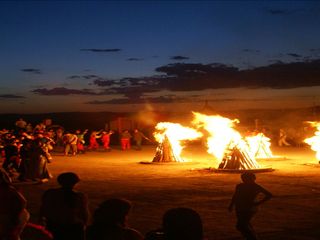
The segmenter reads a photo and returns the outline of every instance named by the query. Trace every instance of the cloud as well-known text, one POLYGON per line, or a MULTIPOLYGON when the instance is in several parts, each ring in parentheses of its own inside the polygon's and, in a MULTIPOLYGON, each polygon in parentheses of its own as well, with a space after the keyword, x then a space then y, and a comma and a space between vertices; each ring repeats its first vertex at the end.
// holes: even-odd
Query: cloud
POLYGON ((104 53, 119 52, 123 50, 118 48, 106 49, 102 49, 91 48, 87 49, 80 49, 80 51, 94 52, 97 53, 104 53))
POLYGON ((129 58, 125 60, 129 61, 141 61, 144 59, 140 58, 129 58))
POLYGON ((184 60, 191 59, 189 57, 177 55, 178 56, 173 56, 169 58, 172 60, 184 60))
POLYGON ((303 56, 295 53, 287 53, 287 55, 295 58, 299 58, 303 56))
POLYGON ((138 99, 146 93, 155 93, 163 90, 174 91, 199 91, 209 89, 234 88, 244 87, 249 88, 279 88, 283 89, 288 88, 294 88, 308 86, 320 86, 320 60, 310 60, 302 62, 285 63, 274 59, 275 62, 267 66, 253 68, 251 69, 241 70, 233 66, 220 63, 203 64, 197 63, 190 64, 182 63, 169 64, 154 69, 160 74, 152 77, 130 78, 124 78, 117 80, 94 80, 93 84, 100 87, 106 87, 104 94, 121 94, 129 98, 138 99))
POLYGON ((242 52, 249 53, 260 53, 260 50, 252 49, 242 49, 242 52))
POLYGON ((0 94, 0 98, 3 99, 19 99, 26 98, 24 96, 9 94, 0 94))
POLYGON ((291 13, 291 11, 287 9, 267 9, 267 13, 268 13, 272 15, 286 15, 290 13, 291 13))
POLYGON ((175 103, 190 102, 192 98, 188 97, 177 97, 174 95, 165 95, 163 96, 151 97, 135 98, 137 99, 127 98, 118 98, 109 100, 101 101, 96 100, 92 101, 86 102, 86 104, 98 105, 109 104, 135 104, 154 103, 175 103))
MULTIPOLYGON (((108 96, 117 95, 123 97, 115 99, 111 103, 119 102, 117 103, 128 102, 136 103, 148 101, 153 102, 168 102, 173 101, 168 95, 166 98, 149 98, 145 95, 149 93, 158 94, 162 91, 181 92, 185 92, 200 91, 209 89, 236 88, 247 88, 251 89, 256 88, 288 89, 301 87, 320 86, 320 59, 286 63, 276 60, 276 62, 266 66, 252 68, 250 69, 240 69, 233 66, 220 63, 203 64, 199 63, 177 63, 161 66, 155 69, 158 75, 147 77, 125 78, 114 80, 104 78, 94 75, 84 75, 90 80, 90 84, 100 87, 99 91, 87 89, 71 89, 62 87, 50 89, 46 88, 37 88, 31 92, 43 95, 93 95, 99 96, 108 95, 108 96)), ((174 101, 179 101, 175 97, 174 101)))
POLYGON ((35 74, 41 74, 42 73, 40 69, 32 68, 24 68, 26 69, 21 69, 22 72, 25 72, 35 74))
POLYGON ((68 95, 99 95, 99 93, 96 93, 89 89, 81 89, 83 90, 64 88, 65 87, 61 87, 57 88, 49 89, 45 88, 41 88, 30 91, 32 92, 40 95, 51 96, 55 96, 59 95, 63 96, 68 95))

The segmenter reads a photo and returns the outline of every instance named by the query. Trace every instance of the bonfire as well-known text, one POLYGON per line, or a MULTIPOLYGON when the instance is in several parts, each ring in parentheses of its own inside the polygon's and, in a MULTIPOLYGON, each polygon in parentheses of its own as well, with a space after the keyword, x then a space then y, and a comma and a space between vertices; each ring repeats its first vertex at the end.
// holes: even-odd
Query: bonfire
POLYGON ((317 129, 313 137, 308 138, 304 140, 304 142, 310 145, 312 150, 316 152, 316 157, 320 164, 320 122, 307 122, 317 129))
POLYGON ((234 129, 236 123, 240 123, 238 119, 232 120, 218 115, 210 116, 198 113, 194 113, 194 119, 193 124, 200 128, 205 129, 209 134, 207 141, 207 152, 215 156, 220 162, 218 168, 221 169, 246 170, 249 169, 259 169, 260 167, 256 160, 254 155, 247 141, 243 138, 239 132, 234 129))
POLYGON ((184 147, 184 143, 187 141, 194 140, 200 138, 203 134, 192 128, 185 127, 177 123, 161 122, 156 125, 156 130, 154 136, 158 144, 153 162, 181 162, 186 161, 181 157, 181 153, 184 147))

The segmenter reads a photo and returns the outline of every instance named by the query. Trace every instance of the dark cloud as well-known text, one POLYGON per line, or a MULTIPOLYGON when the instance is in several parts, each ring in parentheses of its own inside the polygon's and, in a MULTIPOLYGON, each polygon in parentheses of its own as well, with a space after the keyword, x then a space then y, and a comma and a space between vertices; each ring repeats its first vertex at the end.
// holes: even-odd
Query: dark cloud
POLYGON ((172 60, 186 60, 191 58, 184 56, 177 55, 179 56, 173 56, 169 58, 172 60))
POLYGON ((275 62, 267 66, 253 68, 251 69, 241 70, 232 66, 219 63, 205 64, 194 64, 178 63, 162 66, 155 69, 160 75, 151 77, 135 78, 125 78, 118 80, 95 80, 92 84, 102 87, 109 87, 105 90, 105 94, 121 94, 129 98, 135 99, 139 99, 146 93, 152 93, 164 90, 175 91, 199 91, 207 89, 234 88, 244 87, 249 88, 262 88, 266 87, 271 88, 294 88, 306 86, 320 86, 320 60, 301 62, 285 63, 278 60, 273 60, 275 62))
POLYGON ((298 58, 302 57, 303 56, 295 53, 287 53, 287 55, 291 57, 298 58))
POLYGON ((149 97, 139 98, 135 99, 129 98, 120 98, 102 101, 98 101, 98 100, 86 102, 86 104, 94 104, 98 105, 109 104, 135 104, 154 103, 175 103, 190 102, 192 98, 188 97, 184 97, 186 98, 180 97, 179 98, 173 95, 163 95, 165 96, 149 97))
POLYGON ((108 49, 102 49, 90 48, 88 49, 80 49, 80 51, 94 52, 97 53, 108 53, 115 52, 119 52, 122 50, 118 48, 108 49))
POLYGON ((22 72, 24 72, 36 74, 41 74, 42 73, 40 69, 32 68, 24 68, 26 69, 21 69, 22 72))
POLYGON ((242 52, 251 53, 260 53, 260 50, 252 49, 243 49, 242 52))
POLYGON ((291 11, 287 9, 267 9, 267 13, 268 13, 272 15, 286 15, 290 13, 291 13, 291 11))
POLYGON ((2 99, 21 99, 26 97, 23 96, 16 95, 10 94, 1 94, 0 97, 2 99))
POLYGON ((129 58, 125 60, 129 61, 141 61, 144 59, 140 58, 129 58))
MULTIPOLYGON (((100 87, 99 93, 88 89, 83 89, 53 88, 55 89, 39 88, 31 91, 43 95, 68 95, 72 94, 85 95, 122 95, 123 99, 117 99, 113 101, 134 102, 138 103, 145 101, 156 102, 158 99, 148 99, 145 95, 149 93, 158 93, 164 90, 175 92, 176 91, 184 92, 193 91, 199 91, 209 89, 234 88, 262 88, 285 89, 315 86, 320 86, 320 60, 313 60, 285 63, 275 59, 276 62, 266 66, 242 70, 230 65, 219 63, 204 64, 196 63, 178 63, 165 65, 154 69, 159 74, 151 77, 125 78, 113 80, 97 77, 94 75, 85 75, 91 80, 91 84, 100 87)), ((160 99, 162 102, 173 101, 168 95, 165 99, 160 99)))
POLYGON ((77 89, 72 89, 61 87, 57 88, 50 89, 44 88, 43 88, 32 90, 31 92, 41 95, 49 96, 62 95, 60 96, 71 95, 99 95, 99 93, 96 93, 89 89, 83 89, 79 90, 77 89))
POLYGON ((101 87, 108 86, 112 86, 116 83, 115 82, 114 80, 109 80, 95 79, 93 82, 93 84, 98 86, 101 87))

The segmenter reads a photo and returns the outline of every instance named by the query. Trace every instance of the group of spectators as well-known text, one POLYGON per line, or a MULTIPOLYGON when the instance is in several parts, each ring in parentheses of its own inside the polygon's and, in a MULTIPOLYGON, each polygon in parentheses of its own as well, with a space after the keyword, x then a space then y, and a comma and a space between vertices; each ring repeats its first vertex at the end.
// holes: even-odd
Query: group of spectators
MULTIPOLYGON (((74 190, 75 185, 80 181, 79 176, 72 172, 66 172, 59 175, 57 179, 60 187, 56 188, 52 188, 45 191, 42 198, 38 224, 34 224, 29 222, 30 215, 26 207, 27 201, 18 191, 13 185, 10 178, 5 171, 0 170, 0 197, 1 201, 0 208, 0 239, 9 240, 35 240, 39 239, 44 240, 85 240, 176 240, 202 240, 206 239, 203 232, 203 226, 201 217, 195 210, 188 208, 180 207, 167 210, 164 214, 162 224, 158 229, 152 230, 144 236, 138 230, 131 228, 127 225, 128 215, 132 206, 130 202, 125 199, 113 198, 103 201, 95 210, 92 216, 92 223, 88 225, 89 221, 88 198, 84 193, 74 190)), ((255 240, 257 237, 252 227, 250 222, 257 210, 257 206, 270 199, 273 195, 261 186, 255 183, 255 175, 250 172, 245 172, 241 177, 243 182, 237 185, 229 206, 229 212, 235 207, 237 219, 237 228, 246 240, 255 240), (256 199, 259 194, 263 194, 263 198, 256 199)))

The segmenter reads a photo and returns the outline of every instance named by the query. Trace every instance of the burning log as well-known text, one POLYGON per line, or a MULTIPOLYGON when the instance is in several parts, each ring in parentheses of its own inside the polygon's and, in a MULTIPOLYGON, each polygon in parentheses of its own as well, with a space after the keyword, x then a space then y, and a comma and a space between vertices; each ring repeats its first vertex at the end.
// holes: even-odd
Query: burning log
POLYGON ((224 157, 218 167, 218 169, 223 169, 242 170, 256 169, 260 168, 259 164, 257 163, 255 159, 250 156, 247 152, 241 150, 236 147, 235 147, 230 151, 226 151, 226 153, 224 157))
POLYGON ((183 160, 179 155, 175 154, 172 147, 167 135, 165 135, 163 141, 158 144, 155 155, 152 162, 182 162, 183 160))
POLYGON ((156 131, 154 134, 155 139, 159 143, 156 152, 155 156, 152 162, 181 162, 185 161, 181 157, 181 152, 184 147, 183 145, 184 141, 197 139, 201 137, 202 133, 199 132, 194 129, 186 127, 176 123, 164 122, 159 122, 156 127, 156 131))

